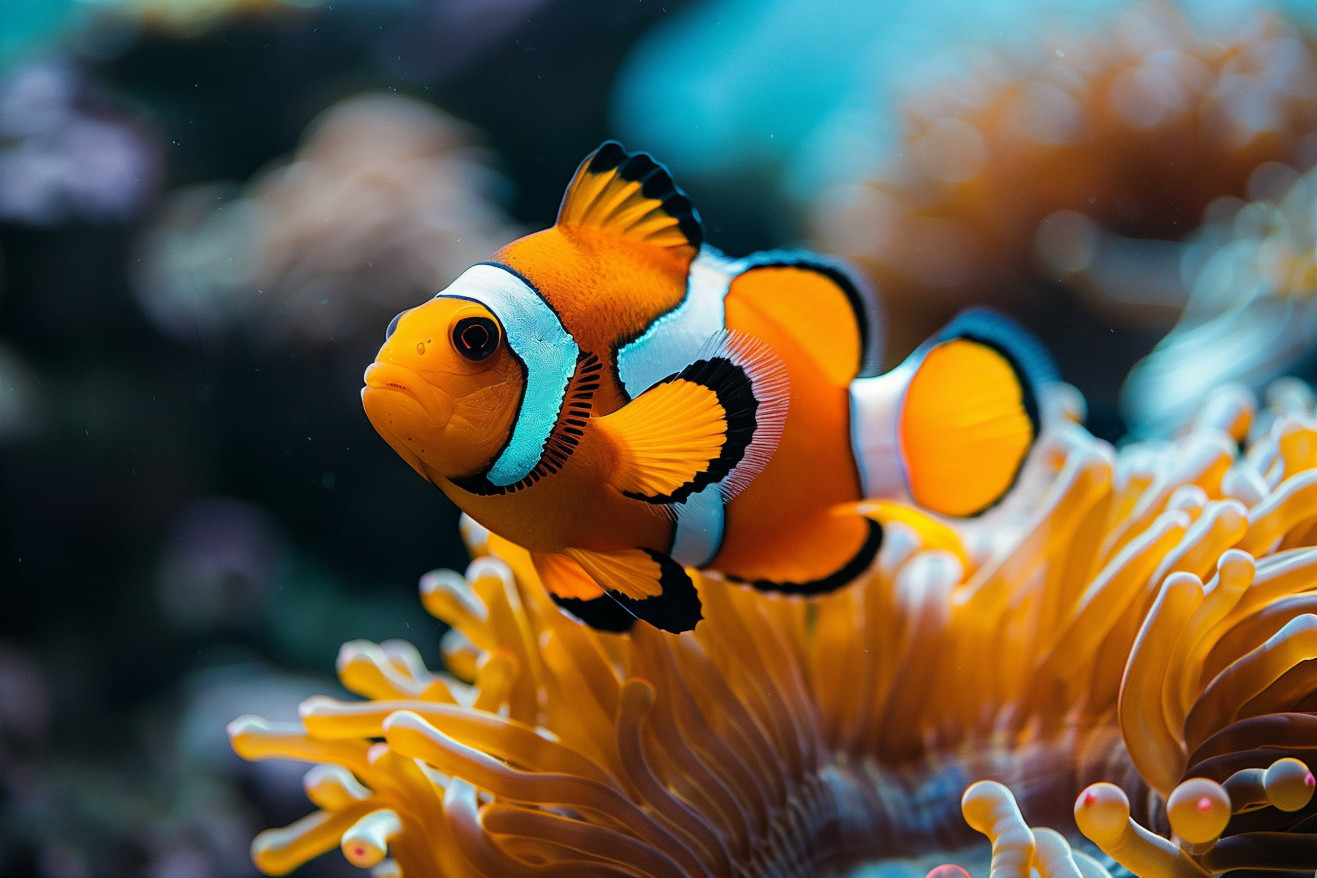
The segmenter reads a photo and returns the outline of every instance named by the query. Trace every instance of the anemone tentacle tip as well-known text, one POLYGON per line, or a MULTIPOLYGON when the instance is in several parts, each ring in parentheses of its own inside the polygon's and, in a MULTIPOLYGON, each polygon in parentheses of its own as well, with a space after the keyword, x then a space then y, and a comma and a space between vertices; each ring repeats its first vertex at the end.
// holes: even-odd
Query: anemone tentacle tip
POLYGON ((1218 838, 1225 829, 1232 812, 1230 797, 1221 785, 1204 778, 1192 778, 1178 785, 1166 802, 1167 815, 1174 833, 1191 844, 1204 844, 1218 838))

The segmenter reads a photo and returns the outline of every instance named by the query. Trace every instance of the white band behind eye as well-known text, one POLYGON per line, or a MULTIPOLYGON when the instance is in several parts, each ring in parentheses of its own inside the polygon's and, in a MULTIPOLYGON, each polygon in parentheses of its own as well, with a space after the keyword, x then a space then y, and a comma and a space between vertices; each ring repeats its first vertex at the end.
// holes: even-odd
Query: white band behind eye
POLYGON ((533 287, 509 268, 494 263, 482 263, 471 267, 436 296, 469 299, 484 305, 501 323, 511 350, 523 362, 526 372, 525 390, 509 442, 486 475, 489 481, 498 486, 508 486, 525 478, 538 463, 559 415, 568 383, 576 367, 579 348, 558 317, 533 287))

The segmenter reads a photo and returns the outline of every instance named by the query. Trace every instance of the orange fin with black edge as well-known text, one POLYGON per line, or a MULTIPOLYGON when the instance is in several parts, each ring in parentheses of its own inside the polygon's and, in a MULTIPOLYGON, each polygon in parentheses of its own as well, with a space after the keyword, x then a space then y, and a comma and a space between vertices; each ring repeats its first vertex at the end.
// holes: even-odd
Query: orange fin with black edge
POLYGON ((796 523, 787 534, 781 535, 760 547, 755 553, 753 567, 724 571, 729 579, 766 591, 800 595, 824 594, 845 586, 860 576, 872 565, 883 542, 883 528, 879 521, 862 515, 854 504, 842 504, 811 520, 796 523))
POLYGON ((976 516, 996 504, 1011 489, 1041 429, 1037 389, 1054 378, 1049 358, 1027 333, 1005 318, 988 311, 976 310, 964 313, 906 362, 914 364, 900 407, 897 442, 904 465, 910 496, 919 506, 941 514, 962 517, 976 516))
POLYGON ((753 480, 772 458, 784 428, 789 397, 789 385, 785 369, 772 350, 745 335, 722 333, 710 342, 692 364, 657 384, 616 411, 594 421, 614 450, 614 463, 607 481, 628 496, 655 504, 678 503, 708 485, 717 484, 724 500, 730 500, 753 480))
POLYGON ((628 611, 593 580, 575 560, 563 554, 538 552, 531 552, 530 556, 535 569, 551 599, 570 615, 597 630, 624 633, 634 625, 637 617, 628 611))
POLYGON ((556 221, 558 226, 587 226, 614 233, 644 244, 681 251, 692 260, 702 244, 703 234, 698 215, 688 198, 675 185, 667 170, 646 153, 629 153, 616 141, 607 141, 587 157, 578 168, 564 195, 556 221))
POLYGON ((678 633, 692 629, 702 617, 701 601, 692 581, 684 568, 668 555, 643 548, 631 549, 618 552, 604 552, 567 548, 563 553, 574 561, 626 611, 655 627, 669 632, 678 633))
POLYGON ((876 521, 889 531, 894 523, 909 528, 918 536, 921 550, 939 550, 955 556, 964 569, 969 569, 970 563, 966 548, 962 539, 951 527, 914 507, 899 503, 879 501, 861 503, 858 512, 876 521))
POLYGON ((777 327, 803 349, 805 355, 816 362, 831 382, 843 387, 860 374, 875 374, 879 369, 881 337, 876 297, 845 266, 828 258, 804 251, 766 251, 746 258, 747 267, 731 281, 725 303, 728 325, 736 327, 739 309, 748 309, 777 327))

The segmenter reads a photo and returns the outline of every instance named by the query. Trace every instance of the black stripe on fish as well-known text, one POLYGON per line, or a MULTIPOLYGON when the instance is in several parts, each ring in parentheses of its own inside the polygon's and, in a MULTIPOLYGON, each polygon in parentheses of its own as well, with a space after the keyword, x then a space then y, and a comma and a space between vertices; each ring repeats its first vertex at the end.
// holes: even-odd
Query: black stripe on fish
POLYGON ((867 537, 857 553, 838 570, 821 578, 804 582, 777 581, 764 579, 749 580, 726 574, 728 580, 764 591, 796 595, 815 595, 828 593, 851 583, 867 570, 875 559, 883 541, 883 530, 881 525, 873 519, 867 519, 869 530, 867 537))

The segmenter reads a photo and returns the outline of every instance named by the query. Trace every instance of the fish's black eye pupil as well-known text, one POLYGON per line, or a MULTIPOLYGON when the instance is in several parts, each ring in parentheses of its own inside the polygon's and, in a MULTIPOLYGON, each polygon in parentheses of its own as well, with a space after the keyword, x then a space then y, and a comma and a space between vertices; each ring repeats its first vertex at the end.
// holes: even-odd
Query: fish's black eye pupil
POLYGON ((493 320, 485 317, 469 317, 459 320, 454 326, 452 332, 453 345, 460 355, 471 361, 481 361, 493 354, 499 343, 499 328, 493 320))
POLYGON ((399 313, 392 318, 386 329, 385 340, 387 342, 395 332, 399 323, 400 319, 406 312, 404 311, 399 313))

